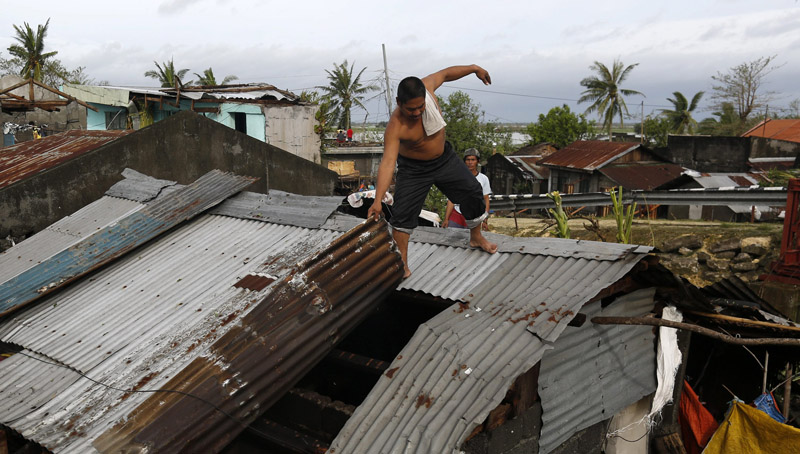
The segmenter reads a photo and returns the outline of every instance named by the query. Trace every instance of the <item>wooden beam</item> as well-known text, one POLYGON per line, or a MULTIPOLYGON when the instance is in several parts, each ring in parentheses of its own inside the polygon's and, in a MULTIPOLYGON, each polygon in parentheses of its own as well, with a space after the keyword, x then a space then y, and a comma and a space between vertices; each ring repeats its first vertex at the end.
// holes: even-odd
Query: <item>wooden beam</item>
POLYGON ((686 310, 685 312, 702 317, 714 320, 720 320, 752 327, 767 328, 772 329, 789 331, 800 334, 800 327, 781 325, 776 323, 753 320, 730 316, 721 314, 700 312, 690 310, 686 310))
POLYGON ((678 322, 651 317, 594 317, 590 320, 595 324, 610 325, 637 325, 662 326, 690 331, 728 343, 739 345, 774 345, 800 347, 800 339, 786 338, 739 338, 716 332, 716 331, 693 324, 678 322))

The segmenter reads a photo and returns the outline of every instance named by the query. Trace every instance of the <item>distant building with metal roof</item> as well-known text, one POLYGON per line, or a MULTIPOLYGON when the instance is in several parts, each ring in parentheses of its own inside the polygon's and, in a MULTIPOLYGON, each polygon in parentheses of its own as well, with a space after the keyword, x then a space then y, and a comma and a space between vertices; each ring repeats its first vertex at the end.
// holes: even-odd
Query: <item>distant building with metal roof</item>
POLYGON ((764 120, 749 130, 742 134, 742 137, 756 137, 773 139, 792 142, 800 143, 800 119, 768 119, 764 120))
POLYGON ((556 191, 569 194, 574 193, 604 192, 612 187, 621 186, 630 190, 649 190, 662 185, 679 176, 684 169, 680 166, 667 162, 639 143, 590 140, 592 141, 577 141, 540 160, 537 164, 550 168, 550 174, 547 192, 556 191))
POLYGON ((487 163, 483 167, 483 171, 489 179, 494 194, 539 194, 546 191, 548 178, 550 169, 537 164, 542 157, 529 155, 504 155, 500 153, 496 153, 488 158, 487 163))
POLYGON ((108 86, 97 86, 65 84, 63 91, 98 108, 98 112, 87 111, 87 129, 124 129, 128 127, 136 129, 151 123, 161 121, 180 111, 194 111, 240 132, 316 163, 321 163, 319 135, 314 132, 315 115, 319 107, 303 101, 291 91, 279 89, 272 85, 260 83, 231 85, 167 88, 108 86))

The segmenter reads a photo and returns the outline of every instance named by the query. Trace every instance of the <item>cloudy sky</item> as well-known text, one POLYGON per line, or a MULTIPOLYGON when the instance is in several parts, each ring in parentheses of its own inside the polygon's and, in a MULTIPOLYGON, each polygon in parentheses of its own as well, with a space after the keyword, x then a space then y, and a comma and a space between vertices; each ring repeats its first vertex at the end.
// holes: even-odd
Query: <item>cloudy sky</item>
MULTIPOLYGON (((381 45, 385 43, 392 88, 406 75, 423 76, 449 65, 476 63, 489 70, 494 84, 486 88, 473 76, 444 85, 438 93, 445 96, 461 88, 482 106, 487 121, 531 122, 554 106, 565 104, 581 112, 587 107, 576 103, 582 90, 579 80, 592 74, 588 67, 596 60, 610 66, 616 58, 627 64, 639 63, 623 86, 645 93, 628 99, 629 109, 638 116, 643 100, 645 114, 671 105, 665 99, 678 90, 689 98, 701 90, 708 92, 700 108, 707 107, 713 75, 763 56, 775 55, 776 69, 767 77, 764 90, 776 92, 769 111, 778 111, 800 96, 800 3, 796 0, 706 0, 659 2, 616 0, 605 2, 577 0, 561 2, 523 1, 364 1, 148 0, 126 3, 90 0, 75 2, 39 0, 34 7, 23 2, 0 0, 0 56, 8 58, 7 47, 13 42, 14 24, 41 24, 51 18, 45 50, 58 50, 58 57, 68 67, 84 66, 90 77, 117 85, 155 86, 143 73, 172 57, 177 68, 190 68, 190 74, 212 67, 218 80, 232 73, 243 82, 264 82, 297 92, 327 83, 325 70, 344 60, 354 62, 357 70, 365 66, 364 79, 382 83, 383 65, 381 45)), ((386 102, 368 102, 369 122, 387 119, 386 102)), ((365 112, 359 112, 353 118, 363 122, 365 112)))

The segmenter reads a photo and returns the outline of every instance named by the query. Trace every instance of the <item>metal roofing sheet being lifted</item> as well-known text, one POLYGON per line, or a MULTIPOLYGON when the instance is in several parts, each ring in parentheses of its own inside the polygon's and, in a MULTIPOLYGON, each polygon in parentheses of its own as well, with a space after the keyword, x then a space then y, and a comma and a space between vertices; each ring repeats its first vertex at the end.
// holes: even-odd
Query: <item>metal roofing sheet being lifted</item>
POLYGON ((31 140, 0 148, 0 189, 57 166, 62 163, 91 151, 131 132, 132 131, 95 131, 74 130, 45 137, 41 139, 31 140))

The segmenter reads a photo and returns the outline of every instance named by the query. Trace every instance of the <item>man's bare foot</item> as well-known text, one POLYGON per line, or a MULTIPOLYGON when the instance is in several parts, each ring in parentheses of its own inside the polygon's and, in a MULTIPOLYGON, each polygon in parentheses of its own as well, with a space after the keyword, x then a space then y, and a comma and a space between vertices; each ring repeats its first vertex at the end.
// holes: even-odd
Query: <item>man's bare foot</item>
POLYGON ((470 238, 470 243, 469 243, 471 247, 478 247, 489 253, 493 254, 497 252, 497 244, 488 241, 483 235, 479 234, 477 235, 471 235, 470 238))
POLYGON ((404 270, 404 274, 403 279, 405 279, 411 276, 412 273, 410 269, 406 266, 405 266, 404 270))

